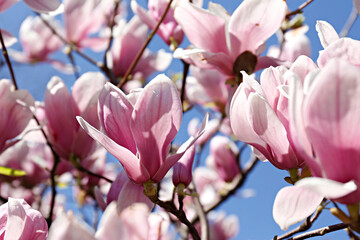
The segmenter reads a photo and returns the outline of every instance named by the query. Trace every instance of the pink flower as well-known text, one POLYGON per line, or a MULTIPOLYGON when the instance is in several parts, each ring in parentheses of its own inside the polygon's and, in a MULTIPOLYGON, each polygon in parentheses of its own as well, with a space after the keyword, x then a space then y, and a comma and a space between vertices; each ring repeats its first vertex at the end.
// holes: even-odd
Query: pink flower
POLYGON ((282 169, 289 169, 301 166, 302 160, 298 158, 292 147, 288 137, 288 115, 287 98, 276 89, 286 83, 281 72, 285 70, 281 68, 269 68, 264 71, 261 76, 261 85, 254 79, 243 72, 243 81, 235 93, 232 100, 230 108, 230 118, 231 126, 235 135, 239 140, 249 144, 255 148, 255 154, 262 160, 268 159, 275 167, 282 169))
MULTIPOLYGON (((120 32, 114 36, 114 42, 111 50, 112 58, 112 66, 115 76, 119 77, 123 77, 146 40, 148 31, 147 26, 141 22, 137 16, 134 16, 126 25, 122 21, 120 32)), ((142 56, 132 73, 134 79, 138 79, 143 81, 151 74, 156 71, 163 71, 168 67, 172 59, 171 54, 160 51, 157 53, 151 53, 149 49, 147 49, 142 56)))
POLYGON ((195 147, 194 145, 190 147, 190 148, 180 159, 174 166, 173 171, 173 175, 172 177, 174 186, 176 186, 180 184, 181 183, 185 185, 186 188, 191 182, 192 180, 192 171, 193 163, 195 155, 195 147))
POLYGON ((108 43, 109 37, 89 36, 100 31, 101 28, 106 22, 110 12, 112 12, 114 1, 104 0, 101 1, 97 0, 64 0, 64 17, 66 33, 66 39, 71 43, 80 48, 86 47, 90 47, 93 51, 100 51, 105 49, 108 43))
POLYGON ((105 133, 103 134, 80 117, 78 117, 78 121, 87 133, 101 144, 113 155, 118 159, 123 166, 129 178, 136 183, 142 184, 148 181, 160 182, 168 171, 183 155, 187 149, 196 139, 192 139, 183 145, 176 154, 168 156, 171 141, 174 139, 180 127, 182 116, 182 107, 178 91, 176 87, 172 81, 164 75, 159 75, 148 84, 136 98, 132 98, 126 95, 111 83, 107 83, 101 92, 99 98, 99 113, 100 121, 105 133))
MULTIPOLYGON (((169 0, 152 0, 148 1, 148 7, 149 11, 147 11, 137 4, 136 0, 131 0, 131 7, 134 13, 139 16, 142 22, 144 22, 150 29, 154 29, 160 19, 168 4, 169 0)), ((174 17, 174 10, 171 6, 165 18, 158 29, 157 34, 163 39, 165 43, 169 45, 172 49, 176 49, 177 46, 181 44, 184 34, 181 28, 176 21, 174 17)))
POLYGON ((267 57, 259 58, 256 62, 256 58, 264 49, 264 42, 278 30, 285 16, 287 8, 286 3, 281 0, 272 0, 268 1, 254 0, 246 0, 235 11, 230 17, 222 6, 210 2, 208 10, 201 9, 189 3, 181 2, 175 10, 175 17, 191 42, 195 46, 193 49, 176 51, 174 55, 184 59, 190 63, 202 68, 215 68, 228 76, 239 75, 240 70, 245 70, 249 72, 266 67, 272 64, 276 64, 276 61, 267 57), (241 61, 248 60, 249 55, 252 62, 251 66, 241 66, 241 61), (246 52, 250 52, 251 54, 241 55, 246 52))
MULTIPOLYGON (((56 10, 60 5, 60 2, 57 0, 24 0, 25 3, 31 8, 35 11, 42 13, 48 13, 48 12, 56 10)), ((4 11, 10 7, 18 1, 19 0, 3 0, 1 1, 0 2, 0 12, 4 11)))
POLYGON ((235 177, 239 175, 240 171, 239 164, 237 158, 239 151, 237 147, 234 142, 232 142, 229 138, 222 136, 215 136, 210 142, 210 154, 206 162, 213 164, 213 168, 219 175, 222 180, 226 182, 231 182, 235 177))
POLYGON ((17 199, 9 198, 7 203, 0 206, 0 239, 10 239, 33 240, 47 240, 48 227, 46 222, 43 216, 37 211, 33 209, 22 199, 17 199))
POLYGON ((97 98, 101 89, 106 82, 105 78, 102 74, 94 72, 89 72, 82 75, 74 84, 71 95, 61 79, 57 77, 53 77, 48 84, 44 100, 46 119, 46 127, 50 141, 54 146, 57 152, 62 158, 69 159, 71 155, 83 159, 91 155, 97 148, 96 142, 85 133, 80 127, 76 120, 76 116, 80 115, 96 127, 100 126, 99 120, 97 116, 97 98))
POLYGON ((1 111, 0 120, 0 153, 12 144, 8 141, 11 140, 20 134, 24 130, 32 116, 32 114, 29 107, 34 105, 34 101, 31 95, 25 90, 19 90, 15 91, 10 81, 4 79, 0 81, 0 113, 1 111))
MULTIPOLYGON (((359 82, 360 70, 348 62, 341 59, 330 59, 318 74, 309 74, 303 83, 300 78, 294 78, 291 84, 289 98, 291 136, 299 153, 301 153, 306 163, 310 168, 313 176, 320 177, 343 183, 353 180, 358 187, 360 182, 360 177, 358 169, 360 168, 360 156, 359 152, 360 146, 360 132, 358 126, 360 118, 360 107, 359 103, 360 95, 360 86, 359 82)), ((355 192, 336 200, 342 203, 351 204, 360 202, 360 189, 358 188, 355 192)))
MULTIPOLYGON (((16 61, 24 63, 28 63, 47 62, 51 63, 55 67, 64 68, 65 66, 62 62, 50 59, 49 55, 59 50, 63 45, 62 41, 55 35, 52 32, 43 22, 40 17, 34 17, 30 16, 25 19, 21 25, 19 33, 19 37, 23 52, 11 51, 11 55, 16 61)), ((58 22, 53 19, 49 17, 47 20, 54 28, 60 31, 60 26, 58 22)))

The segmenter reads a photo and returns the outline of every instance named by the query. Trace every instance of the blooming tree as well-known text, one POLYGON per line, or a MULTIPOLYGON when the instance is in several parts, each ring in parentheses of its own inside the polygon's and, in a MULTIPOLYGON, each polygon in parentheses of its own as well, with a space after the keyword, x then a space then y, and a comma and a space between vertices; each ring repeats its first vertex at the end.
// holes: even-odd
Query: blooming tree
MULTIPOLYGON (((0 90, 0 239, 67 239, 193 239, 216 240, 240 238, 239 215, 221 211, 221 206, 229 199, 234 200, 233 210, 247 203, 238 198, 253 198, 257 190, 245 188, 245 182, 251 182, 262 160, 284 174, 283 188, 273 195, 273 220, 281 229, 274 229, 268 239, 304 239, 344 230, 341 238, 360 239, 360 53, 360 41, 347 37, 359 13, 360 1, 352 1, 353 10, 342 32, 338 33, 331 24, 320 19, 315 26, 307 26, 305 18, 313 0, 309 0, 294 9, 286 0, 243 0, 230 15, 221 4, 209 2, 207 8, 201 0, 148 0, 146 6, 138 1, 102 0, 23 0, 29 7, 19 28, 0 26, 0 39, 2 52, 0 90), (315 28, 322 49, 316 57, 310 58, 312 40, 305 34, 315 28), (43 97, 34 97, 23 85, 25 81, 43 90, 43 97), (49 69, 50 75, 40 70, 23 76, 22 65, 30 65, 29 69, 49 69), (267 48, 266 44, 276 33, 279 42, 267 48), (320 214, 327 217, 317 229, 320 214), (156 40, 165 50, 150 45, 156 40), (36 78, 47 78, 45 86, 36 78), (93 215, 91 220, 84 211, 93 215)), ((7 15, 23 6, 15 0, 0 0, 0 16, 9 22, 20 17, 7 15)), ((256 213, 258 220, 266 214, 254 208, 240 214, 256 213)), ((265 173, 261 181, 274 182, 274 176, 265 173)), ((261 229, 261 222, 255 222, 253 229, 261 229)))

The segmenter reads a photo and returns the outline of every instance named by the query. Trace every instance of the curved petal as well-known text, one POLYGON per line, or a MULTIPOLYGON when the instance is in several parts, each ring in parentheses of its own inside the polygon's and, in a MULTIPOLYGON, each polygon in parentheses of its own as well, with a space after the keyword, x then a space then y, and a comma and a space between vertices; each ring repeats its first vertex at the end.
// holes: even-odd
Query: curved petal
POLYGON ((231 44, 231 51, 235 59, 240 53, 241 53, 247 50, 255 53, 258 47, 279 29, 281 24, 284 20, 287 9, 286 1, 280 0, 269 0, 265 1, 261 0, 247 0, 242 3, 235 11, 231 17, 229 24, 229 29, 231 44))
POLYGON ((133 106, 123 92, 117 87, 110 83, 106 83, 102 91, 100 92, 98 106, 98 111, 100 122, 107 136, 121 146, 126 148, 130 150, 135 155, 137 151, 130 126, 130 121, 133 110, 133 106))
POLYGON ((318 33, 318 34, 321 44, 323 47, 324 48, 328 47, 329 45, 339 39, 339 37, 336 31, 335 30, 328 22, 324 21, 317 21, 316 26, 316 30, 318 33))
POLYGON ((153 79, 144 89, 138 99, 134 108, 130 125, 136 144, 140 160, 151 176, 155 174, 163 163, 165 161, 169 145, 174 138, 180 127, 182 116, 182 107, 181 102, 177 88, 169 78, 162 74, 153 79))
POLYGON ((313 177, 310 177, 302 179, 295 183, 295 186, 310 190, 326 198, 333 199, 343 197, 357 190, 357 187, 353 180, 346 183, 342 183, 328 179, 322 178, 313 177))
POLYGON ((229 52, 226 40, 226 29, 225 31, 226 24, 225 20, 211 12, 205 10, 195 6, 193 4, 182 2, 175 10, 175 18, 180 25, 187 36, 190 42, 197 47, 213 53, 222 52, 228 54, 229 52))
POLYGON ((267 159, 277 167, 281 169, 289 169, 298 166, 298 161, 291 147, 287 138, 287 133, 283 125, 275 113, 266 100, 261 97, 257 94, 249 94, 249 100, 248 117, 250 125, 255 132, 271 149, 274 159, 267 159))
POLYGON ((290 226, 303 220, 312 214, 317 208, 323 199, 322 195, 312 191, 304 188, 293 186, 283 188, 278 192, 274 202, 273 209, 273 217, 275 221, 280 227, 283 230, 287 230, 289 226, 290 226))
POLYGON ((93 138, 97 141, 115 157, 118 159, 123 166, 129 178, 133 181, 137 183, 143 183, 149 180, 149 174, 140 164, 139 160, 132 152, 116 143, 110 138, 105 135, 90 125, 83 119, 80 117, 76 117, 81 127, 93 138))
POLYGON ((38 12, 43 13, 47 13, 51 11, 55 11, 60 5, 60 2, 57 0, 24 0, 24 1, 29 7, 38 12))

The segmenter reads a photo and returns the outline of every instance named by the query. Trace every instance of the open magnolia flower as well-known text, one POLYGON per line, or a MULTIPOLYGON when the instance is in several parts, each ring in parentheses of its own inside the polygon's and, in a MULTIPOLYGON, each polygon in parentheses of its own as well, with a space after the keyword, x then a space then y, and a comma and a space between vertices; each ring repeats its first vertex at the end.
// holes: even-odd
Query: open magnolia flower
POLYGON ((265 48, 264 45, 265 41, 278 30, 285 16, 287 8, 285 1, 279 0, 270 0, 266 1, 258 0, 246 0, 235 11, 231 17, 222 6, 210 2, 208 11, 187 2, 181 2, 175 10, 175 19, 178 21, 189 40, 195 47, 191 49, 184 50, 178 49, 174 54, 175 57, 181 58, 194 65, 203 68, 214 68, 220 71, 227 76, 231 76, 240 74, 240 70, 245 70, 252 73, 255 69, 259 69, 273 65, 277 65, 275 59, 267 57, 257 58, 265 48))
MULTIPOLYGON (((80 124, 87 133, 101 144, 113 155, 118 159, 123 166, 129 178, 136 183, 142 184, 149 181, 160 182, 168 171, 181 157, 197 138, 191 138, 183 145, 179 149, 175 155, 168 155, 171 143, 179 130, 182 118, 182 106, 179 94, 175 85, 169 78, 164 75, 158 75, 140 92, 132 93, 126 96, 121 90, 109 83, 106 84, 100 94, 99 99, 98 111, 101 124, 105 133, 105 135, 90 125, 81 117, 77 117, 80 124)), ((200 136, 205 129, 201 129, 198 136, 200 136)))

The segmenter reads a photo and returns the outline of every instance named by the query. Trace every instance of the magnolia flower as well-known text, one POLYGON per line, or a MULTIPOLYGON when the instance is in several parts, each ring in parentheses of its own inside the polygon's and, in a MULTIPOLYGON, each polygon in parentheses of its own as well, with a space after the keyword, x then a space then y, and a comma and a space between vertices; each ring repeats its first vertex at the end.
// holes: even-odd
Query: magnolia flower
POLYGON ((36 240, 47 240, 48 227, 44 217, 37 211, 33 209, 22 199, 17 199, 9 198, 7 203, 0 206, 0 239, 13 239, 36 240))
POLYGON ((52 143, 60 157, 67 159, 72 155, 81 159, 83 159, 89 156, 96 150, 97 146, 96 142, 87 135, 80 127, 76 120, 76 116, 80 115, 96 127, 99 127, 99 120, 97 116, 97 97, 106 80, 102 74, 94 72, 89 72, 82 75, 74 84, 71 95, 69 93, 67 88, 61 79, 57 77, 53 77, 47 85, 44 102, 44 106, 46 117, 46 128, 50 142, 52 143))
MULTIPOLYGON (((141 22, 137 16, 134 16, 126 25, 124 21, 119 24, 120 32, 115 34, 113 44, 111 50, 112 62, 112 66, 115 76, 119 77, 123 77, 146 40, 148 31, 147 26, 141 22)), ((147 48, 132 72, 132 78, 144 81, 149 75, 156 71, 163 71, 168 67, 172 59, 171 54, 160 51, 157 53, 152 53, 147 48)))
MULTIPOLYGON (((57 0, 24 0, 25 3, 31 8, 35 11, 42 13, 47 13, 51 11, 55 11, 60 5, 60 2, 57 0)), ((0 3, 0 12, 4 11, 10 7, 18 1, 19 0, 2 0, 0 3)))
POLYGON ((264 42, 278 30, 285 16, 287 8, 285 1, 279 0, 271 0, 267 1, 257 0, 246 0, 235 11, 231 17, 219 4, 210 3, 208 10, 201 9, 189 3, 181 2, 175 10, 175 18, 179 23, 189 39, 189 41, 196 47, 188 50, 177 50, 173 55, 182 58, 192 64, 202 68, 215 68, 228 76, 239 75, 240 70, 245 70, 249 72, 266 67, 277 62, 268 57, 256 58, 264 49, 264 42), (252 62, 245 66, 244 61, 252 62))
POLYGON ((249 144, 255 148, 255 154, 262 160, 268 159, 275 167, 282 169, 289 169, 299 167, 303 161, 296 154, 289 139, 288 132, 289 131, 288 116, 287 98, 278 91, 277 87, 282 85, 285 81, 281 73, 284 69, 277 69, 271 68, 264 71, 261 76, 261 85, 254 79, 243 72, 243 81, 235 93, 231 102, 230 111, 230 118, 231 126, 235 135, 239 140, 249 144))
MULTIPOLYGON (((80 48, 88 47, 95 51, 101 51, 105 49, 108 45, 109 37, 107 36, 103 37, 89 36, 100 31, 101 27, 105 25, 108 18, 114 7, 114 0, 64 0, 64 10, 65 34, 65 38, 71 43, 80 48)), ((118 7, 119 10, 123 11, 122 7, 118 7)))
MULTIPOLYGON (((139 16, 142 22, 144 22, 150 29, 154 29, 160 19, 168 4, 170 0, 152 0, 148 1, 148 7, 149 11, 147 11, 137 4, 136 0, 131 0, 131 7, 134 13, 139 16)), ((157 29, 157 34, 163 39, 165 43, 172 47, 174 50, 179 45, 180 45, 183 39, 184 34, 181 28, 176 21, 174 17, 174 10, 171 6, 164 20, 160 25, 158 31, 157 29)))
POLYGON ((12 144, 12 143, 8 141, 13 139, 17 136, 24 130, 32 116, 32 114, 29 107, 34 105, 34 101, 31 95, 25 90, 14 90, 14 88, 9 80, 2 79, 0 82, 0 113, 1 111, 0 120, 0 153, 12 144))
MULTIPOLYGON (((0 29, 2 36, 4 41, 5 47, 9 47, 16 43, 17 42, 17 38, 12 35, 12 34, 8 32, 3 29, 0 29)), ((2 47, 0 44, 0 49, 2 49, 2 47)))
POLYGON ((191 138, 173 155, 168 155, 170 144, 175 137, 180 127, 182 116, 182 107, 178 90, 172 81, 164 75, 158 75, 140 92, 126 96, 121 90, 109 83, 105 85, 99 96, 99 109, 98 107, 100 121, 105 134, 102 133, 88 123, 82 117, 76 117, 83 129, 93 138, 101 144, 113 155, 118 159, 123 166, 129 178, 136 183, 142 184, 149 181, 160 182, 168 171, 183 155, 187 149, 197 139, 191 138))
MULTIPOLYGON (((49 58, 49 55, 59 50, 64 45, 62 41, 55 35, 53 33, 38 16, 36 17, 30 16, 25 19, 21 25, 19 33, 19 37, 23 52, 20 52, 13 50, 10 53, 13 58, 18 62, 27 63, 48 62, 55 67, 65 71, 69 68, 65 64, 59 61, 55 60, 49 58)), ((47 20, 54 28, 60 31, 60 24, 52 18, 48 17, 47 20)))
POLYGON ((269 47, 267 55, 285 61, 294 62, 299 56, 304 55, 310 57, 311 53, 311 47, 309 38, 305 35, 309 27, 305 25, 301 27, 287 31, 282 37, 284 41, 281 48, 274 45, 269 47))
POLYGON ((239 150, 234 142, 233 142, 228 138, 224 136, 216 136, 210 140, 210 154, 207 160, 207 163, 210 163, 223 181, 227 182, 231 182, 234 178, 240 174, 240 170, 237 158, 238 153, 239 155, 239 150))

